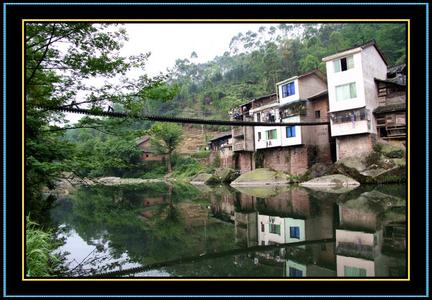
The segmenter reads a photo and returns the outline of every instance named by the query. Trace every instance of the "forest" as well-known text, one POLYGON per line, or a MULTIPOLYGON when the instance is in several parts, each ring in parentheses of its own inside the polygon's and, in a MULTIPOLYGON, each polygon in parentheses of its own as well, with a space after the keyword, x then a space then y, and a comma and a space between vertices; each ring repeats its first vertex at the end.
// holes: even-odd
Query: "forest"
POLYGON ((405 26, 397 23, 346 23, 342 24, 278 24, 268 27, 262 27, 256 32, 249 31, 245 33, 240 33, 233 37, 229 46, 229 50, 209 62, 200 64, 193 63, 197 53, 193 52, 189 59, 178 59, 175 66, 169 73, 169 83, 178 85, 179 91, 172 101, 156 106, 161 113, 172 111, 186 115, 198 115, 213 118, 226 118, 229 109, 254 98, 275 92, 275 84, 293 76, 302 74, 317 68, 325 73, 325 66, 321 59, 326 56, 370 41, 375 40, 387 59, 390 66, 404 63, 406 59, 406 35, 405 26))

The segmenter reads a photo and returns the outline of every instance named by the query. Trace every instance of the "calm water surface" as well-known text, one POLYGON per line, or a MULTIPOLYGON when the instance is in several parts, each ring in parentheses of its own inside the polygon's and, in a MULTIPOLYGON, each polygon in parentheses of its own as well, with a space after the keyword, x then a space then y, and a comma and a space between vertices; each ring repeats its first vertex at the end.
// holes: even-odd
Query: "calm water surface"
POLYGON ((205 186, 152 184, 136 187, 83 187, 66 198, 59 199, 51 215, 65 244, 57 251, 66 252, 66 276, 99 276, 103 274, 112 277, 243 277, 406 277, 406 194, 404 185, 389 185, 360 187, 351 191, 314 191, 295 186, 272 188, 234 188, 227 186, 209 187, 205 186))

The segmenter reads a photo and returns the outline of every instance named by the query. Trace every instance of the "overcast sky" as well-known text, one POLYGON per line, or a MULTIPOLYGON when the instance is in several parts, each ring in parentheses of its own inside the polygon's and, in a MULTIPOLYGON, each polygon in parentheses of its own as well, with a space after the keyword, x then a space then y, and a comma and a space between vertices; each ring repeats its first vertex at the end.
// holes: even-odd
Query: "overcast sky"
POLYGON ((267 25, 262 23, 252 24, 231 24, 221 23, 217 24, 199 23, 188 24, 182 23, 167 23, 163 24, 127 24, 123 25, 127 30, 129 38, 121 52, 124 55, 131 55, 148 52, 152 53, 149 59, 146 70, 148 75, 156 75, 161 72, 165 73, 167 68, 173 67, 176 59, 190 59, 191 54, 194 50, 199 57, 192 62, 199 63, 211 60, 216 56, 221 56, 224 52, 229 50, 229 44, 232 38, 240 32, 257 31, 260 26, 267 25))

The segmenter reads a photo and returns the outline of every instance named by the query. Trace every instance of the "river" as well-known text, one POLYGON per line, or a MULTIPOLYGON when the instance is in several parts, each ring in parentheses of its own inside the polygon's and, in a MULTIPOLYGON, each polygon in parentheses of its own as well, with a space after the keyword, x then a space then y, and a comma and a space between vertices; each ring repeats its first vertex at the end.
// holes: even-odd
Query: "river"
POLYGON ((170 186, 161 183, 136 186, 100 186, 82 187, 68 196, 59 199, 51 212, 51 217, 58 230, 58 236, 66 242, 57 250, 65 255, 65 270, 62 277, 100 276, 119 277, 253 278, 332 277, 406 277, 406 185, 362 186, 350 191, 338 192, 314 191, 296 186, 284 187, 252 187, 235 189, 229 186, 208 187, 177 184, 170 186))

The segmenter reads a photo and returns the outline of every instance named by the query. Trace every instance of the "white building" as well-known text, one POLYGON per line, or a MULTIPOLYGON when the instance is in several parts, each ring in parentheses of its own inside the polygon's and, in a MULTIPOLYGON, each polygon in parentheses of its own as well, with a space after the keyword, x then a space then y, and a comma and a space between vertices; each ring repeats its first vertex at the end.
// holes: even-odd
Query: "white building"
POLYGON ((287 217, 283 217, 266 215, 258 214, 258 241, 259 245, 263 245, 280 244, 296 242, 303 241, 305 240, 305 219, 296 219, 287 217))
POLYGON ((374 41, 325 57, 322 59, 326 64, 330 119, 331 119, 331 135, 336 138, 336 151, 338 160, 345 157, 364 154, 371 151, 376 135, 376 122, 372 112, 378 105, 378 97, 375 79, 385 79, 387 71, 387 63, 383 55, 374 41))
MULTIPOLYGON (((280 123, 279 112, 279 103, 275 94, 268 95, 253 100, 252 108, 248 113, 253 114, 253 120, 256 122, 271 122, 280 123)), ((255 150, 260 149, 264 149, 268 148, 279 147, 282 145, 281 141, 281 133, 280 126, 254 126, 255 150)))
MULTIPOLYGON (((286 123, 313 121, 319 121, 326 118, 328 101, 326 96, 327 88, 325 75, 317 70, 316 70, 297 76, 288 79, 277 83, 276 86, 279 102, 279 107, 281 122, 286 123), (317 95, 325 96, 314 100, 310 100, 317 95), (321 107, 326 111, 319 111, 321 107), (317 117, 316 112, 320 115, 317 117)), ((288 126, 286 127, 281 127, 282 146, 292 146, 306 144, 317 144, 317 138, 314 133, 314 127, 288 126)), ((321 144, 328 143, 328 136, 321 144)), ((324 131, 327 130, 326 126, 323 127, 324 131)))

